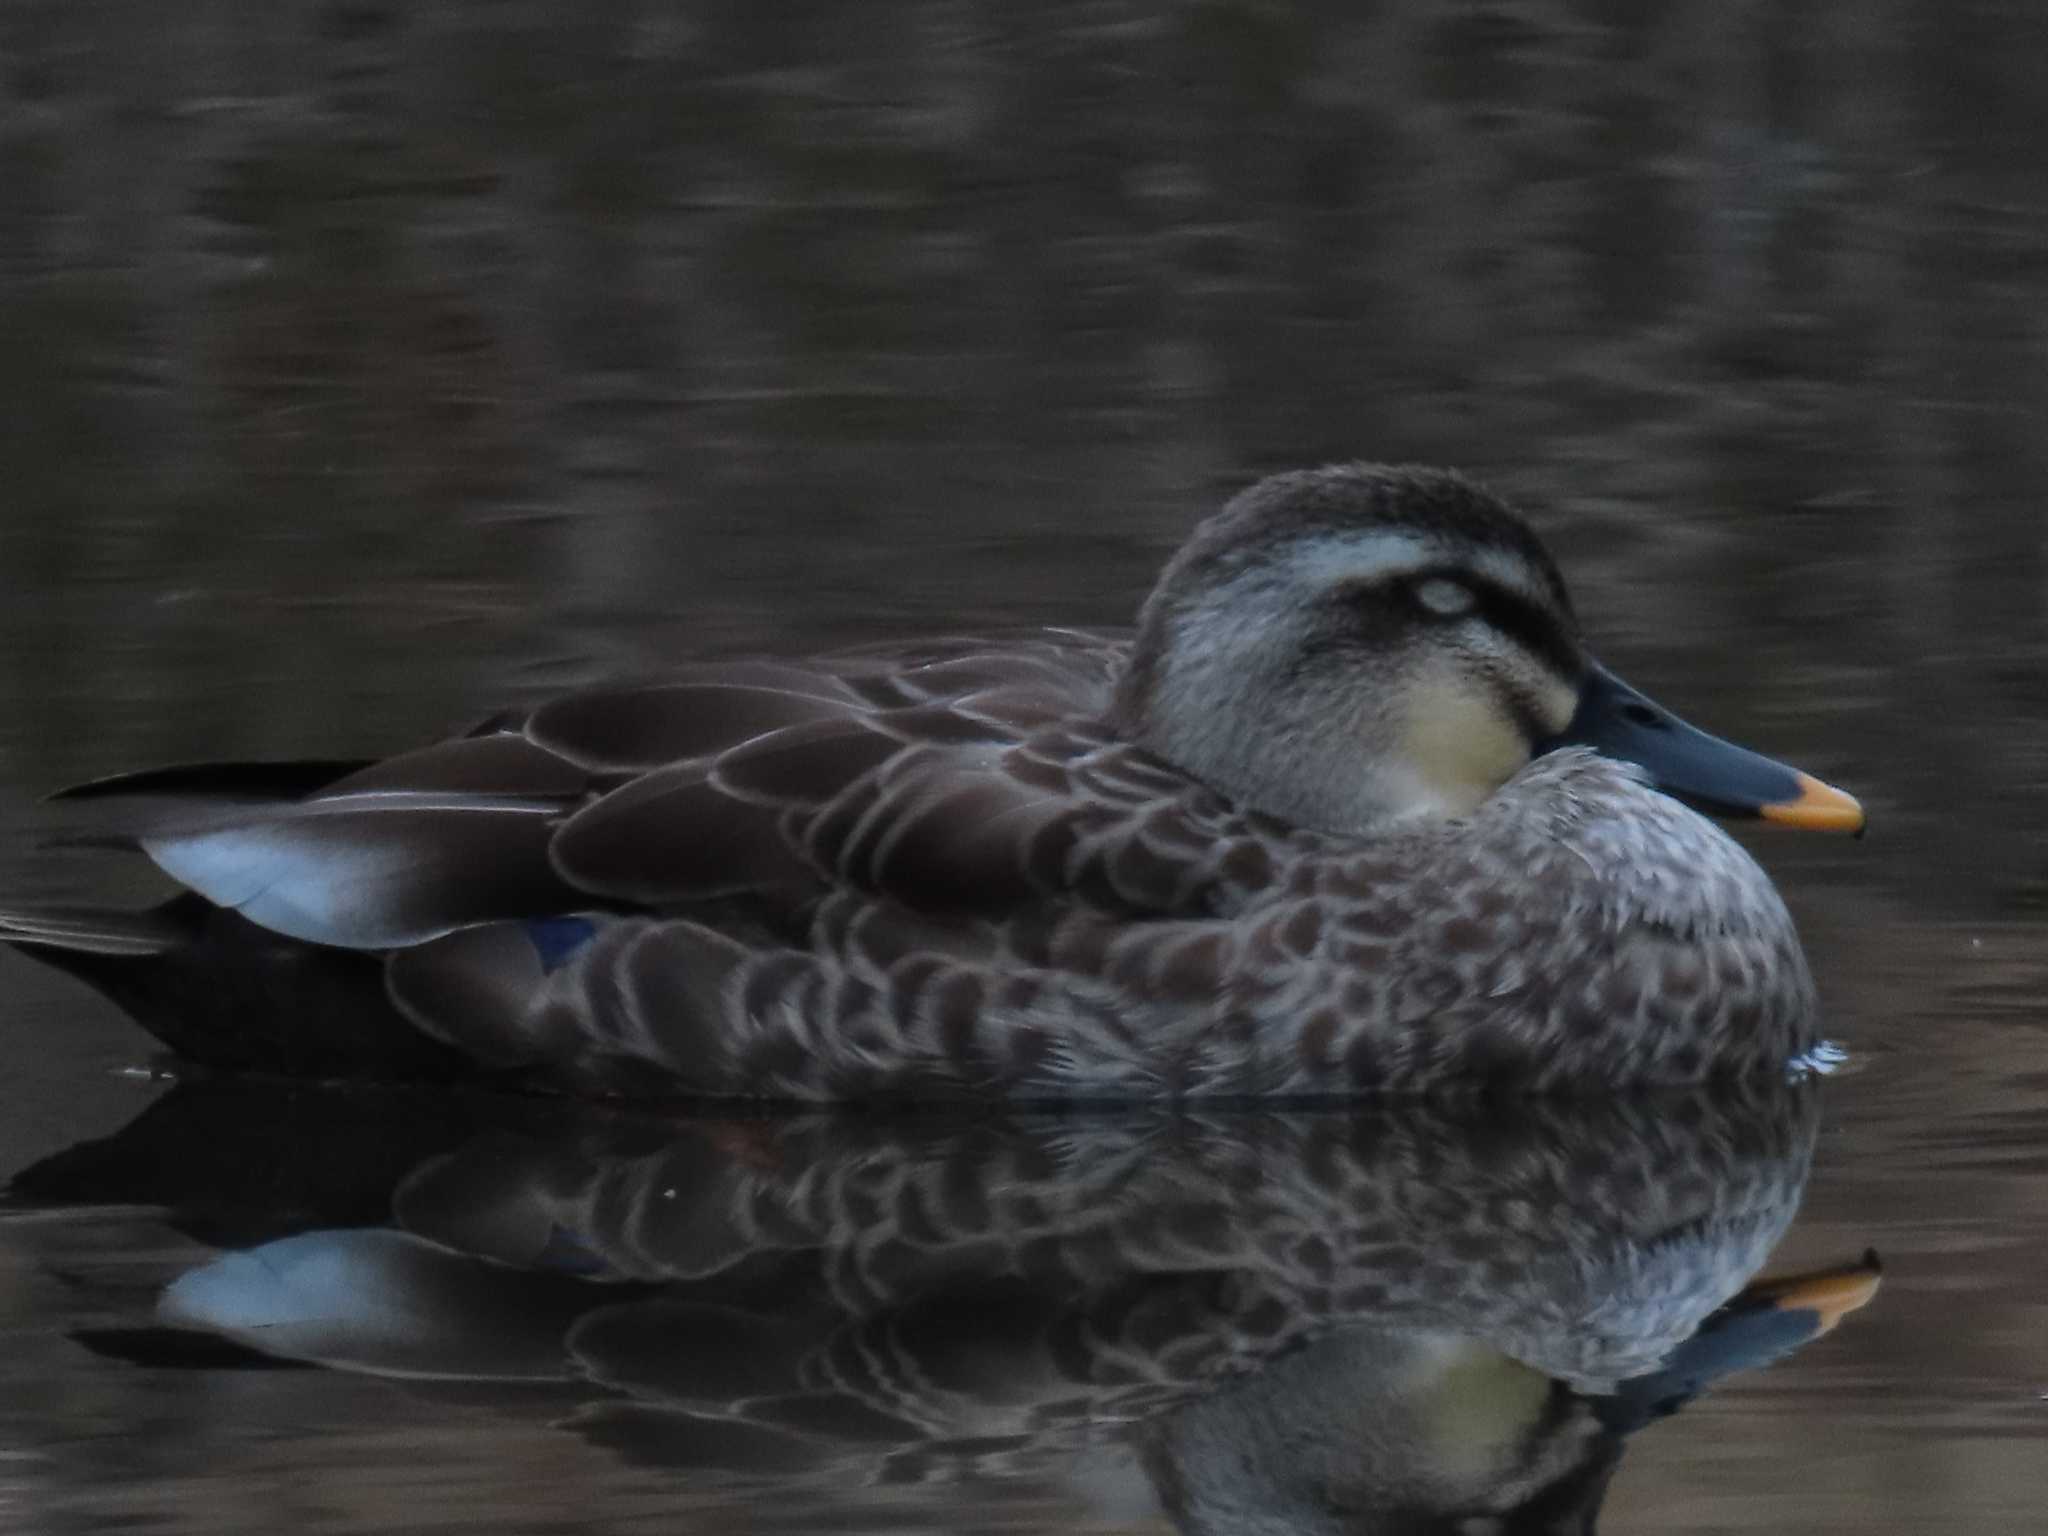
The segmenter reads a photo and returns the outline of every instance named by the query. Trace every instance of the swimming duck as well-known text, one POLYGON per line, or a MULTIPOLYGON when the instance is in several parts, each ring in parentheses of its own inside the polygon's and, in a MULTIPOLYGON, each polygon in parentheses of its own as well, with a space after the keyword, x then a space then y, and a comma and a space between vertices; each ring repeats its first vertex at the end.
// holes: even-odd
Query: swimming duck
POLYGON ((1762 1283, 1751 1277, 1783 1239, 1805 1185, 1819 1117, 1814 1085, 1767 1078, 1695 1090, 1482 1104, 1428 1100, 1264 1114, 1153 1109, 1044 1116, 973 1106, 965 1113, 679 1117, 503 1094, 305 1089, 227 1078, 177 1087, 114 1138, 68 1150, 20 1174, 5 1198, 28 1209, 141 1208, 218 1252, 162 1292, 154 1323, 80 1334, 96 1350, 151 1364, 223 1368, 281 1359, 411 1380, 462 1382, 473 1414, 549 1421, 751 1512, 769 1495, 805 1529, 846 1529, 868 1495, 966 1480, 983 1526, 1031 1501, 1031 1529, 1062 1523, 1197 1532, 1588 1531, 1628 1438, 1720 1379, 1803 1345, 1874 1295, 1875 1259, 1762 1283), (1048 1497, 1097 1516, 1057 1520, 1048 1497))
POLYGON ((1071 629, 685 665, 641 681, 585 688, 381 763, 216 764, 131 774, 65 792, 96 818, 90 832, 132 842, 193 894, 148 913, 22 912, 0 919, 0 936, 97 981, 180 1051, 229 1064, 325 1070, 464 1067, 598 1091, 842 1100, 968 1092, 1067 1098, 1397 1092, 1486 1083, 1536 1091, 1689 1081, 1781 1067, 1811 1044, 1812 982, 1785 906, 1757 863, 1699 811, 1858 832, 1863 812, 1846 793, 1684 724, 1589 656, 1559 571, 1526 521, 1499 498, 1448 470, 1349 464, 1270 476, 1230 500, 1168 563, 1132 635, 1071 629), (316 973, 346 1005, 282 1010, 266 988, 316 973))

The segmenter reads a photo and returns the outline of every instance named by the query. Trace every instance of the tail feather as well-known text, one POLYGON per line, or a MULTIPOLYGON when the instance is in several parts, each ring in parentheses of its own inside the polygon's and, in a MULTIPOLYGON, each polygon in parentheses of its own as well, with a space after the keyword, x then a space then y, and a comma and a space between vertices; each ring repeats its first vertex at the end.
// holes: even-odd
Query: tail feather
POLYGON ((393 1006, 386 991, 382 956, 313 945, 276 934, 188 892, 146 912, 113 912, 60 908, 0 913, 0 942, 88 984, 176 1054, 205 1066, 300 1076, 443 1081, 474 1073, 451 1048, 415 1029, 393 1006))
POLYGON ((282 762, 246 762, 182 764, 107 776, 68 787, 49 795, 49 800, 70 802, 138 796, 196 797, 206 799, 286 800, 300 798, 371 765, 368 760, 301 760, 282 762))
POLYGON ((106 957, 136 957, 162 954, 191 939, 192 925, 175 912, 173 905, 136 912, 65 906, 0 910, 0 941, 22 947, 39 947, 106 957))

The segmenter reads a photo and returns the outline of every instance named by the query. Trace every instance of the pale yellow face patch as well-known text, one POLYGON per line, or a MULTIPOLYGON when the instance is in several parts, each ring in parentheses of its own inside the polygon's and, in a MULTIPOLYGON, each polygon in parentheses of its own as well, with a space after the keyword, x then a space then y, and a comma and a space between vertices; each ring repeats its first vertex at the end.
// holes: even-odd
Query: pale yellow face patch
POLYGON ((1405 725, 1396 748, 1395 768, 1415 802, 1406 809, 1412 814, 1464 815, 1472 810, 1530 761, 1530 743, 1491 692, 1462 672, 1436 676, 1413 687, 1408 694, 1405 725))
POLYGON ((1552 1381, 1542 1373, 1474 1340, 1461 1350, 1447 1351, 1422 1401, 1435 1470, 1460 1486, 1474 1485, 1496 1474, 1507 1458, 1519 1450, 1547 1407, 1552 1381))

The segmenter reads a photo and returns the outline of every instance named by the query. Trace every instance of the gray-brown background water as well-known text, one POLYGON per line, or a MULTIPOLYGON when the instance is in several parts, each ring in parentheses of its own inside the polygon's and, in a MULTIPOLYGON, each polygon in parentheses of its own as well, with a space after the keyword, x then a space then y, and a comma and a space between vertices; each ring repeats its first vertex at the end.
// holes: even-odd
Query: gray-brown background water
MULTIPOLYGON (((1787 1258, 1880 1247, 1889 1275, 1877 1305, 1788 1364, 1731 1386, 1633 1449, 1609 1503, 1608 1529, 2035 1530, 2048 1503, 2048 807, 2048 444, 2048 15, 2020 0, 1292 5, 1251 0, 646 4, 0 2, 0 890, 30 900, 115 890, 32 840, 42 790, 137 763, 391 749, 549 687, 691 651, 794 647, 941 626, 1125 618, 1191 518, 1260 470, 1342 455, 1453 462, 1524 503, 1560 553, 1597 646, 1675 708, 1863 794, 1875 829, 1862 845, 1754 838, 1799 916, 1849 1074, 1831 1085, 1816 1177, 1787 1258)), ((378 1383, 316 1375, 199 1387, 86 1356, 62 1338, 68 1269, 121 1267, 151 1240, 143 1223, 0 1228, 0 1508, 24 1530, 177 1529, 669 1529, 661 1488, 558 1436, 398 1420, 378 1383)), ((0 1163, 10 1168, 121 1122, 155 1090, 118 1073, 147 1054, 128 1025, 57 978, 0 958, 0 1163)))

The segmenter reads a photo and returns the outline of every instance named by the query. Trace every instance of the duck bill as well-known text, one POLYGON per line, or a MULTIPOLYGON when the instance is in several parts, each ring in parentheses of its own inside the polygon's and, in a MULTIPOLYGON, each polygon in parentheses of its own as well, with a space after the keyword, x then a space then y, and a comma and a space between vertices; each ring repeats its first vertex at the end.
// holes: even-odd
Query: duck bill
POLYGON ((1797 1275, 1754 1281, 1739 1294, 1736 1303, 1767 1307, 1779 1313, 1799 1314, 1810 1319, 1815 1338, 1832 1331, 1846 1315, 1861 1309, 1875 1297, 1881 1283, 1882 1265, 1873 1249, 1856 1262, 1797 1275))
POLYGON ((1867 1252, 1860 1261, 1776 1279, 1753 1281, 1703 1322, 1697 1332, 1650 1372, 1619 1384, 1611 1396, 1593 1401, 1594 1413, 1610 1427, 1626 1434, 1679 1409, 1708 1387, 1734 1373, 1766 1366, 1832 1331, 1846 1316, 1871 1303, 1881 1284, 1881 1267, 1874 1252, 1867 1252))
POLYGON ((1586 673, 1574 716, 1563 733, 1545 744, 1542 750, 1571 745, 1585 746, 1644 768, 1657 788, 1701 810, 1718 816, 1759 818, 1798 829, 1860 834, 1866 821, 1860 804, 1850 795, 1800 771, 1697 729, 1645 696, 1595 662, 1586 673))

